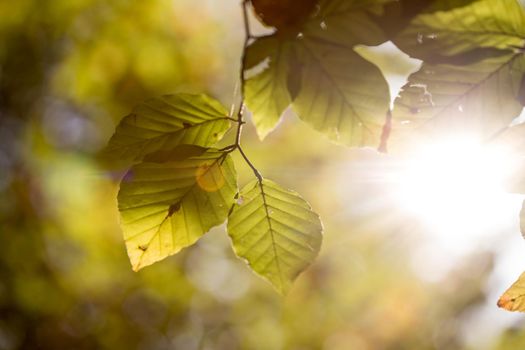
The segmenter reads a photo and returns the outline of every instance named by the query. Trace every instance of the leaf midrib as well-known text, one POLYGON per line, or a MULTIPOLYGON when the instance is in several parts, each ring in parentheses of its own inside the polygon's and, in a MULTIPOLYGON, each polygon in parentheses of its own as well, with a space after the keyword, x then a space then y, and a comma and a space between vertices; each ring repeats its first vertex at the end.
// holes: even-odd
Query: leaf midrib
MULTIPOLYGON (((168 136, 172 136, 178 133, 199 127, 208 123, 213 123, 218 121, 227 120, 232 120, 228 117, 219 117, 221 118, 216 118, 193 124, 188 127, 181 126, 183 127, 174 131, 166 132, 152 138, 145 138, 135 142, 127 144, 115 146, 109 149, 108 152, 113 152, 118 151, 122 149, 130 148, 142 143, 143 144, 149 143, 157 140, 164 137, 168 136)), ((143 129, 151 130, 152 129, 143 128, 137 127, 143 129)), ((144 147, 141 147, 140 150, 142 152, 144 147)))
MULTIPOLYGON (((158 235, 162 226, 173 214, 170 215, 169 210, 170 206, 174 205, 177 203, 182 203, 185 198, 194 188, 197 184, 196 180, 180 198, 179 200, 174 203, 170 204, 167 209, 168 213, 159 225, 157 230, 146 244, 147 248, 143 250, 138 260, 137 268, 139 267, 145 254, 154 238, 158 235)), ((220 157, 216 158, 212 164, 203 174, 203 176, 207 174, 213 166, 219 162, 222 158, 227 156, 227 153, 223 153, 220 157)), ((184 214, 184 220, 187 226, 186 215, 184 209, 181 204, 180 210, 183 210, 184 214)), ((186 227, 186 233, 188 230, 186 227)), ((190 236, 187 236, 187 240, 188 238, 190 236)))
MULTIPOLYGON (((363 127, 371 134, 374 134, 368 127, 354 107, 347 99, 346 96, 341 89, 334 79, 324 66, 322 62, 306 44, 301 45, 307 50, 310 55, 321 69, 320 69, 324 74, 336 88, 337 91, 342 98, 353 113, 358 122, 360 122, 363 127)), ((338 128, 342 117, 338 118, 339 122, 338 128)), ((353 53, 357 55, 354 51, 353 53)))
POLYGON ((271 223, 269 210, 268 209, 268 205, 266 199, 266 194, 264 191, 264 186, 261 180, 259 180, 258 185, 261 191, 261 195, 263 200, 263 204, 269 229, 272 245, 272 249, 275 257, 276 265, 278 272, 280 282, 281 290, 282 292, 284 289, 284 283, 282 274, 282 270, 280 264, 279 257, 277 253, 277 249, 276 244, 274 233, 271 223))
POLYGON ((508 60, 495 70, 489 74, 483 79, 476 84, 473 84, 470 88, 460 95, 450 103, 448 104, 435 114, 431 116, 421 123, 418 127, 420 128, 437 118, 438 118, 447 110, 453 105, 458 103, 465 98, 476 89, 477 89, 497 74, 503 69, 512 63, 514 60, 523 55, 522 53, 518 53, 510 57, 508 60))

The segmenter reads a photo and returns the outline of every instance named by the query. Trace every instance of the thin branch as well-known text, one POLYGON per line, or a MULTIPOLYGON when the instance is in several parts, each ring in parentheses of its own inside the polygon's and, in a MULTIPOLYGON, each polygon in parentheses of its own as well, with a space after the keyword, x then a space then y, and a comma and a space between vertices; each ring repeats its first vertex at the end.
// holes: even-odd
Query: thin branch
POLYGON ((243 119, 244 109, 245 108, 244 101, 241 101, 241 103, 239 107, 237 123, 238 123, 238 126, 236 134, 235 143, 236 146, 240 146, 241 137, 242 129, 243 124, 245 123, 243 119))
POLYGON ((262 182, 262 176, 255 166, 251 162, 241 147, 241 139, 243 124, 245 124, 243 117, 244 116, 245 104, 244 97, 245 99, 245 71, 246 51, 251 39, 255 38, 251 34, 248 15, 248 8, 249 0, 242 0, 243 20, 245 36, 241 60, 241 64, 239 76, 240 80, 240 103, 237 115, 237 130, 234 144, 220 150, 229 153, 237 149, 245 161, 252 170, 260 183, 262 182))
POLYGON ((243 0, 242 4, 243 22, 244 26, 245 36, 241 58, 240 77, 239 75, 241 87, 240 89, 241 101, 240 107, 238 113, 238 121, 241 122, 243 114, 244 107, 245 87, 245 69, 246 53, 251 37, 251 33, 248 15, 247 9, 249 1, 247 0, 243 0))
POLYGON ((252 170, 260 183, 262 183, 263 178, 259 171, 257 169, 251 162, 246 155, 243 150, 239 145, 237 148, 244 159, 248 165, 252 170))
POLYGON ((218 150, 221 152, 230 153, 234 151, 237 147, 237 145, 235 144, 231 144, 233 145, 229 145, 218 150))

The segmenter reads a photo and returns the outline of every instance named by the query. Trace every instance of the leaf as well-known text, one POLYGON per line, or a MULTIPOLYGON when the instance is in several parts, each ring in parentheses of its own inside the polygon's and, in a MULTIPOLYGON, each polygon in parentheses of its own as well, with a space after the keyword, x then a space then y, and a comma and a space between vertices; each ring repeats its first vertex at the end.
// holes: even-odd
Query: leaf
POLYGON ((201 155, 182 160, 170 161, 163 163, 141 163, 132 167, 121 183, 118 199, 122 227, 128 253, 132 266, 135 271, 175 253, 195 242, 211 228, 224 222, 234 201, 234 196, 237 191, 236 175, 232 160, 228 154, 213 150, 209 150, 201 155))
POLYGON ((302 32, 303 36, 336 45, 343 45, 351 48, 358 44, 369 45, 378 45, 387 40, 382 29, 374 20, 373 15, 377 15, 382 13, 383 5, 394 0, 322 0, 319 5, 319 10, 314 17, 305 23, 302 32))
POLYGON ((480 0, 476 1, 468 0, 437 0, 428 9, 414 18, 411 22, 394 40, 396 45, 413 57, 425 60, 435 60, 437 56, 451 56, 482 48, 492 48, 504 50, 522 47, 525 43, 525 12, 517 0, 480 0))
POLYGON ((310 124, 316 129, 328 135, 332 140, 348 145, 376 145, 379 141, 379 136, 390 101, 388 86, 381 72, 373 65, 354 52, 353 47, 359 44, 376 45, 386 40, 382 30, 372 18, 372 15, 381 13, 383 4, 391 0, 366 1, 362 0, 324 0, 319 3, 317 12, 302 25, 297 36, 290 37, 289 33, 280 33, 256 40, 246 51, 245 69, 263 69, 259 73, 251 76, 245 83, 247 107, 253 112, 253 118, 260 137, 264 138, 277 124, 282 113, 289 104, 291 98, 294 110, 302 120, 310 124))
POLYGON ((509 287, 499 299, 497 303, 498 307, 503 308, 509 311, 514 311, 525 312, 525 272, 520 275, 517 281, 509 287))
MULTIPOLYGON (((384 32, 389 39, 394 39, 400 31, 407 27, 407 26, 415 16, 427 9, 432 3, 432 1, 424 0, 399 0, 385 4, 383 14, 376 17, 375 21, 382 27, 384 32)), ((476 0, 469 0, 474 1, 476 0)))
POLYGON ((138 162, 147 154, 159 151, 170 151, 179 145, 186 144, 208 147, 220 140, 230 126, 227 110, 216 100, 203 94, 197 95, 179 93, 181 94, 167 95, 157 98, 150 99, 136 106, 132 113, 126 117, 119 123, 104 152, 105 156, 123 161, 138 162))
POLYGON ((208 149, 203 147, 192 145, 183 144, 175 147, 171 150, 167 151, 158 151, 151 153, 147 154, 143 159, 144 162, 162 163, 169 161, 179 161, 187 159, 187 158, 199 156, 206 152, 208 149))
POLYGON ((335 141, 343 144, 355 146, 377 145, 386 114, 389 108, 390 97, 387 83, 379 69, 356 53, 352 48, 359 44, 376 45, 386 40, 381 29, 371 18, 371 13, 380 14, 384 0, 369 1, 359 0, 325 0, 320 3, 319 12, 314 18, 306 23, 302 37, 297 38, 295 43, 297 60, 301 68, 300 77, 300 88, 292 104, 295 111, 300 118, 335 141))
POLYGON ((242 189, 239 199, 228 219, 228 232, 232 240, 234 250, 239 257, 246 259, 251 268, 258 274, 265 278, 282 294, 286 294, 295 278, 314 260, 319 251, 322 239, 322 224, 317 214, 312 211, 308 203, 295 192, 283 189, 272 181, 264 179, 261 183, 254 181, 242 189))
POLYGON ((249 70, 262 68, 262 71, 248 78, 245 83, 245 101, 247 106, 252 113, 252 117, 259 137, 262 140, 276 127, 284 110, 289 106, 291 100, 287 85, 288 73, 289 67, 290 43, 282 40, 274 36, 268 36, 257 39, 246 49, 245 68, 249 70))
POLYGON ((479 136, 483 139, 508 126, 513 119, 520 114, 522 107, 517 99, 520 82, 525 71, 525 57, 518 53, 504 53, 506 54, 489 58, 473 64, 463 66, 443 64, 432 64, 424 63, 419 71, 411 75, 396 100, 393 114, 398 134, 417 129, 419 134, 431 135, 455 132, 461 132, 479 136))
POLYGON ((378 68, 357 54, 353 49, 306 37, 304 37, 298 50, 302 65, 301 82, 301 88, 296 98, 293 102, 293 108, 301 119, 327 135, 330 139, 343 144, 357 146, 377 145, 386 114, 389 108, 389 92, 387 83, 378 68))

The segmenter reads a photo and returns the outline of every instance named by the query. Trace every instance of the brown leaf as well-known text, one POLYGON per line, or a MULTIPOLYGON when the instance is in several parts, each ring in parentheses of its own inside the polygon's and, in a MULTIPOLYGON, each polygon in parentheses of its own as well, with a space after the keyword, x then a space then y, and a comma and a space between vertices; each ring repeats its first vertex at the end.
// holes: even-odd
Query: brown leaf
POLYGON ((275 27, 279 29, 289 29, 294 27, 303 22, 312 12, 318 0, 252 0, 252 4, 256 15, 264 24, 275 27))

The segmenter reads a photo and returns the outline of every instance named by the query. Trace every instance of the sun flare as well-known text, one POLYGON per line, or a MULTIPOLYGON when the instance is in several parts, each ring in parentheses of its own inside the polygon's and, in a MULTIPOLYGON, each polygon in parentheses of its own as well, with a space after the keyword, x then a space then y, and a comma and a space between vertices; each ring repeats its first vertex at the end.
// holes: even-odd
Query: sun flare
POLYGON ((484 145, 471 138, 461 137, 443 140, 437 143, 428 144, 411 153, 403 162, 402 170, 399 175, 396 195, 401 206, 405 209, 415 214, 427 224, 437 228, 453 228, 456 232, 465 228, 476 229, 476 223, 486 226, 487 215, 494 216, 494 210, 495 206, 505 210, 504 206, 499 207, 497 203, 501 203, 507 195, 505 191, 505 182, 513 172, 513 159, 504 148, 496 145, 484 145))

